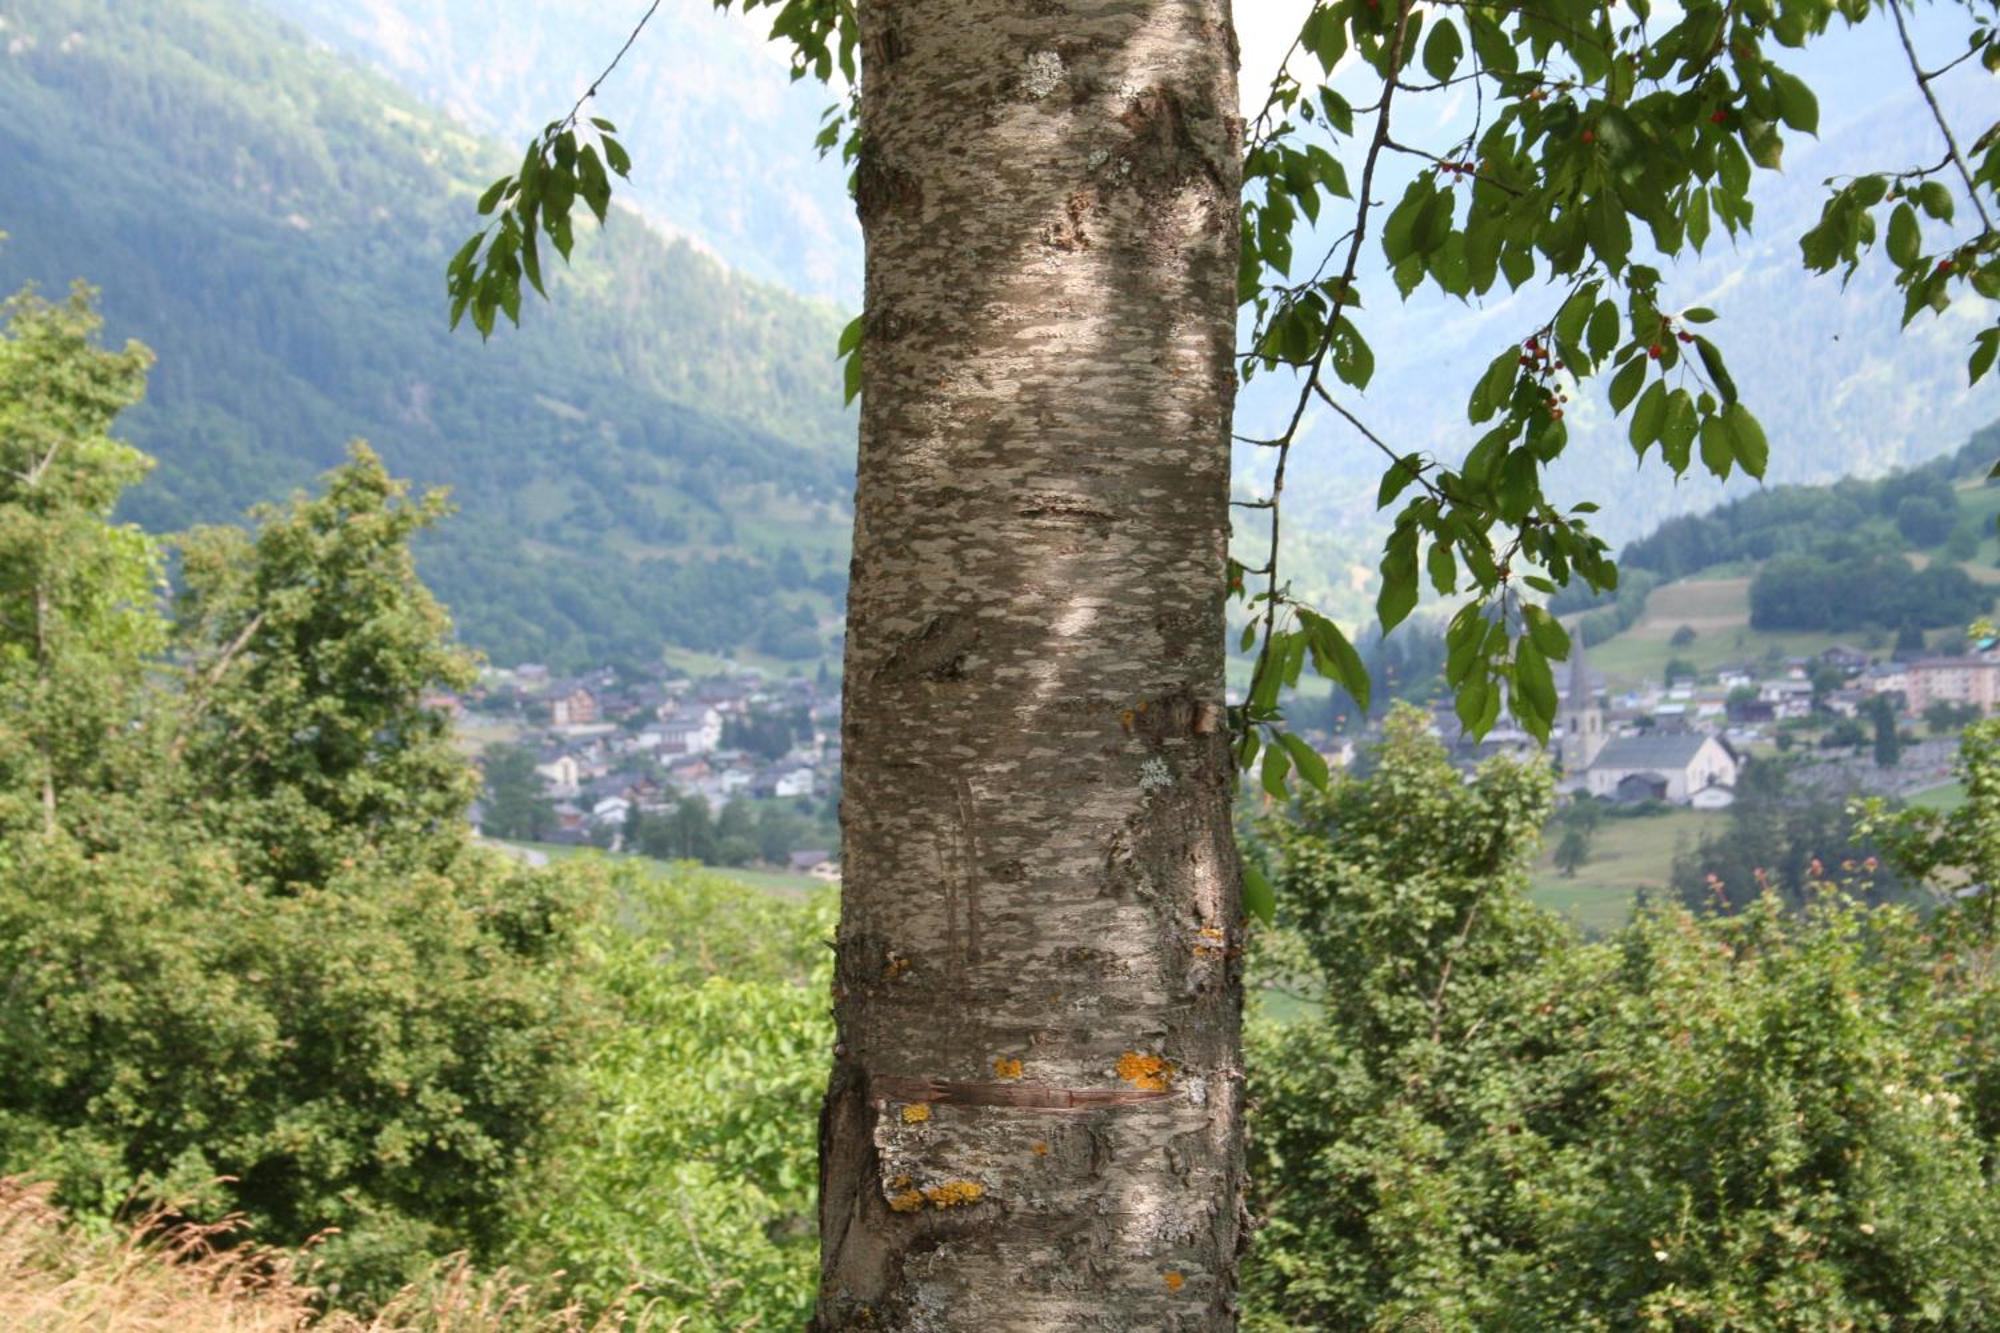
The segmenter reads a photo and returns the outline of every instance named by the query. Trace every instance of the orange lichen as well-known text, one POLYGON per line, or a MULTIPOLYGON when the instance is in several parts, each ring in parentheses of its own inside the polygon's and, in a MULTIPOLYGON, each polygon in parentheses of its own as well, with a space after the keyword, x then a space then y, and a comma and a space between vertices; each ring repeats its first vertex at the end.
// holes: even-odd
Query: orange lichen
POLYGON ((1167 1089, 1175 1069, 1172 1063, 1157 1055, 1127 1051, 1119 1059, 1115 1068, 1118 1077, 1138 1088, 1149 1091, 1163 1091, 1167 1089))
POLYGON ((930 1119, 932 1113, 929 1105, 922 1103, 913 1103, 902 1107, 900 1114, 903 1123, 912 1125, 924 1123, 930 1119))
POLYGON ((984 1192, 983 1186, 975 1181, 948 1181, 926 1189, 921 1193, 934 1207, 942 1209, 973 1204, 980 1200, 984 1192))
POLYGON ((891 954, 883 971, 884 980, 896 981, 909 970, 911 963, 907 957, 891 954))
POLYGON ((925 1202, 924 1192, 914 1189, 909 1189, 896 1194, 889 1199, 889 1206, 893 1212, 908 1213, 921 1209, 925 1202))
POLYGON ((1169 1271, 1164 1276, 1164 1282, 1170 1292, 1179 1292, 1185 1284, 1185 1277, 1177 1271, 1169 1271))
POLYGON ((1010 1057, 998 1057, 993 1062, 994 1071, 999 1078, 1007 1080, 1019 1080, 1023 1075, 1023 1063, 1021 1059, 1010 1057))
POLYGON ((890 1181, 889 1186, 892 1190, 901 1191, 909 1188, 911 1184, 911 1177, 906 1174, 901 1174, 890 1181))
POLYGON ((1048 1142, 1043 1141, 1038 1141, 1032 1145, 1032 1151, 1034 1155, 1040 1157, 1048 1155, 1050 1150, 1048 1142))

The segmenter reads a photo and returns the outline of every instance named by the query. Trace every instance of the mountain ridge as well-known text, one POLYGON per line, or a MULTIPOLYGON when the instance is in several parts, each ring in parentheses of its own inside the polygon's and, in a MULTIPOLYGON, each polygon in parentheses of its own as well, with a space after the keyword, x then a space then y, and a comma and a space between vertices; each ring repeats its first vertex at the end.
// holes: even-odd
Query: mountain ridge
POLYGON ((444 261, 471 227, 477 188, 505 169, 503 152, 257 8, 198 0, 0 0, 0 178, 19 185, 0 200, 0 288, 85 278, 100 286, 111 337, 139 336, 160 355, 148 399, 120 427, 161 464, 128 513, 156 530, 232 518, 251 503, 278 498, 337 462, 349 437, 368 436, 399 473, 451 487, 462 511, 422 548, 425 574, 453 606, 465 638, 502 660, 654 657, 661 647, 754 649, 803 661, 825 652, 841 597, 853 437, 830 350, 842 320, 834 309, 735 274, 684 241, 663 240, 627 209, 579 241, 577 266, 554 275, 551 296, 487 344, 445 331, 444 261))

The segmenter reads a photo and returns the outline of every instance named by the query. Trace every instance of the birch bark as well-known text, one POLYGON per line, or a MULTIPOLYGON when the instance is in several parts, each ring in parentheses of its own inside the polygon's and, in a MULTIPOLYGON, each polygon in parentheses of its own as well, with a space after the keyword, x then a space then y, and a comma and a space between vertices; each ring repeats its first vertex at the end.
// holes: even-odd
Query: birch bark
POLYGON ((1231 772, 1223 714, 1223 616, 1241 140, 1229 0, 865 0, 858 205, 867 242, 866 359, 845 676, 843 895, 834 999, 840 1041, 822 1120, 822 1330, 1232 1329, 1241 1228, 1240 879, 1229 823, 1231 772))

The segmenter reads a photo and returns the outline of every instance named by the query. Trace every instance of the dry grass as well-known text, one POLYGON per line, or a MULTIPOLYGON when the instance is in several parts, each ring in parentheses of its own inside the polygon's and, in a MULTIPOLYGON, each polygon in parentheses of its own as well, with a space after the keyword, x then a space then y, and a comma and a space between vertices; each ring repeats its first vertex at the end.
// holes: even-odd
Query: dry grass
POLYGON ((500 1274, 478 1274, 462 1259, 442 1265, 427 1281, 403 1291, 372 1319, 322 1311, 316 1308, 310 1255, 236 1243, 237 1222, 190 1226, 153 1215, 122 1233, 74 1226, 50 1201, 50 1187, 0 1177, 0 1328, 12 1333, 419 1333, 597 1333, 644 1329, 668 1333, 677 1325, 651 1320, 644 1313, 615 1311, 592 1321, 573 1308, 550 1308, 541 1287, 500 1274))

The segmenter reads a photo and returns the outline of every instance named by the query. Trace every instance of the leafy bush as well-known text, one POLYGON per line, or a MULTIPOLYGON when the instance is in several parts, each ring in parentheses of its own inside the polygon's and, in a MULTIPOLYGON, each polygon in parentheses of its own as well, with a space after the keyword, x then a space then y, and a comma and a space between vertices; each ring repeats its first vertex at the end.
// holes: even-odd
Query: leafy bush
POLYGON ((804 904, 781 901, 687 866, 662 877, 625 862, 610 881, 621 910, 597 930, 592 976, 611 1006, 583 1070, 579 1097, 590 1107, 588 1123, 558 1150, 552 1167, 563 1183, 530 1212, 517 1253, 526 1268, 564 1268, 578 1297, 593 1308, 622 1296, 695 1333, 801 1328, 810 1316, 817 1267, 815 1124, 833 1032, 828 1009, 834 900, 829 893, 804 904))
POLYGON ((408 544, 440 508, 410 497, 361 446, 315 496, 260 514, 255 533, 214 530, 186 543, 178 620, 161 615, 156 545, 109 516, 147 461, 107 435, 114 413, 137 397, 143 352, 103 353, 92 344, 96 320, 81 297, 66 306, 12 302, 0 354, 0 596, 33 618, 0 617, 0 1171, 53 1180, 65 1209, 102 1216, 131 1204, 173 1207, 195 1221, 240 1211, 254 1240, 284 1247, 336 1228, 319 1252, 333 1299, 363 1306, 391 1294, 447 1252, 496 1252, 566 1105, 581 1011, 574 976, 586 887, 566 875, 532 874, 471 846, 465 820, 473 779, 423 692, 465 678, 447 617, 415 576, 408 544))
POLYGON ((1244 1277, 1251 1331, 1400 1328, 1504 1330, 1992 1328, 2000 1318, 2000 1212, 1993 1205, 2000 999, 1991 938, 1956 929, 1957 906, 1928 919, 1905 907, 1865 907, 1822 884, 1802 912, 1767 895, 1734 919, 1655 907, 1604 943, 1587 943, 1523 899, 1547 778, 1497 760, 1464 785, 1412 716, 1393 723, 1376 776, 1307 799, 1299 824, 1273 826, 1289 950, 1323 999, 1318 1011, 1284 1026, 1261 1020, 1251 1028, 1253 1208, 1263 1222, 1244 1277))

